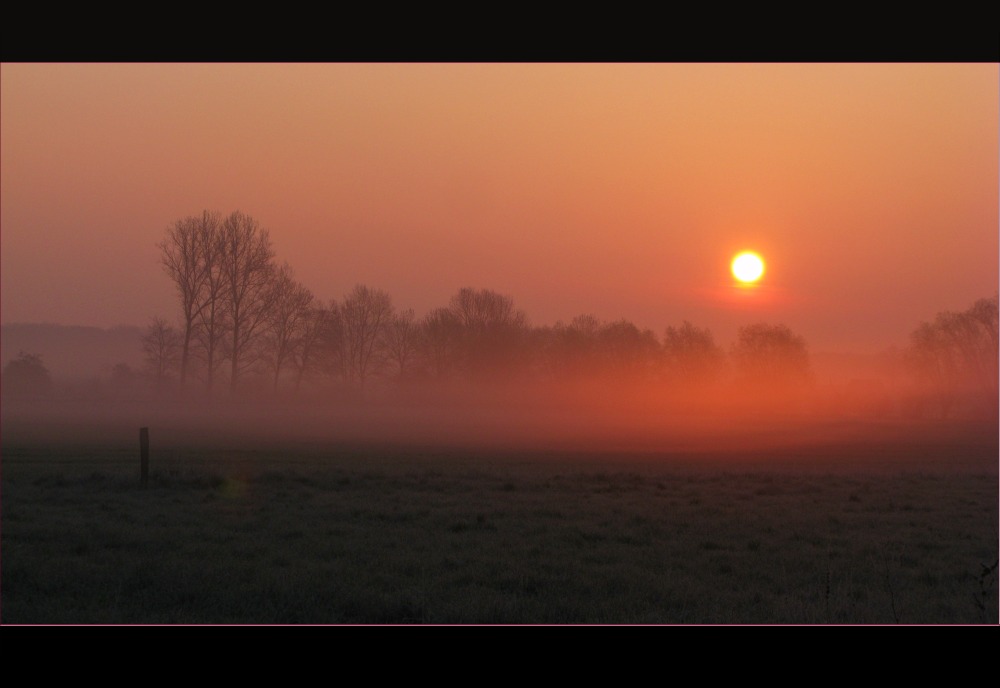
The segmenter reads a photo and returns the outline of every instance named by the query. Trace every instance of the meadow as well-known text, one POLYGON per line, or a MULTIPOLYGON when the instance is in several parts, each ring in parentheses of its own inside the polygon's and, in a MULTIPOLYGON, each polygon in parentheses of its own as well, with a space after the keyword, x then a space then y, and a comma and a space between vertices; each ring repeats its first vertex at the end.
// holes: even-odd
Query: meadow
POLYGON ((995 422, 886 433, 877 440, 818 440, 788 446, 700 451, 478 446, 360 441, 208 441, 200 434, 153 446, 149 485, 140 488, 136 442, 100 442, 94 437, 46 442, 7 415, 3 440, 0 622, 14 624, 997 624, 998 525, 997 435, 995 422))

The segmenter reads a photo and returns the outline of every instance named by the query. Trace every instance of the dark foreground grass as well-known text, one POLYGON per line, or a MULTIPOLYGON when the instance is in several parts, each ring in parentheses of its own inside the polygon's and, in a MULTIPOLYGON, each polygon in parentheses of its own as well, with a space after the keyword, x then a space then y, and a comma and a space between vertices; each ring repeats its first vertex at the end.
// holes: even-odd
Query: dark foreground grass
POLYGON ((134 451, 64 446, 60 448, 6 447, 3 452, 1 619, 6 624, 67 623, 810 623, 997 623, 997 569, 982 575, 997 559, 997 476, 995 468, 938 473, 897 467, 880 471, 769 470, 766 466, 601 457, 345 448, 284 451, 172 450, 155 456, 150 486, 140 490, 134 451))

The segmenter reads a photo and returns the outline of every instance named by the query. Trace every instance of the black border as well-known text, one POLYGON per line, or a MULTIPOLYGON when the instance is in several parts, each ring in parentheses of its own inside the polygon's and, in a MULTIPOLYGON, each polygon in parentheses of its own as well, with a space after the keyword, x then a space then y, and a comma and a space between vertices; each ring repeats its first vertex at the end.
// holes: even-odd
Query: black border
POLYGON ((591 7, 489 6, 442 9, 377 6, 267 6, 267 12, 245 6, 225 13, 202 6, 148 6, 149 13, 83 7, 56 10, 31 8, 0 26, 0 60, 7 62, 712 62, 1000 62, 1000 34, 996 29, 996 18, 980 8, 953 6, 894 12, 847 5, 774 8, 758 5, 730 8, 714 5, 680 5, 612 6, 591 7))

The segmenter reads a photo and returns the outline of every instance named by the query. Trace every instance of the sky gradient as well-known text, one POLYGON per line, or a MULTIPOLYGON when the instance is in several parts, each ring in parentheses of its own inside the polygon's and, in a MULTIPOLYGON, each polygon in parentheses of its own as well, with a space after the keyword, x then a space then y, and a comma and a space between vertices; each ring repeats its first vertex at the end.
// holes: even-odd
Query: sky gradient
POLYGON ((995 293, 998 280, 998 111, 1000 66, 984 64, 6 64, 0 66, 0 315, 2 323, 43 322, 73 325, 145 325, 155 316, 177 319, 179 308, 156 247, 170 223, 203 210, 248 212, 270 231, 276 254, 319 299, 340 298, 358 282, 389 291, 397 308, 413 308, 420 317, 465 286, 508 293, 536 326, 591 313, 603 319, 627 318, 658 333, 685 320, 712 329, 720 345, 729 345, 739 325, 762 321, 787 324, 817 350, 871 351, 903 343, 917 323, 995 293), (768 266, 756 288, 736 288, 728 264, 741 248, 760 252, 768 266))

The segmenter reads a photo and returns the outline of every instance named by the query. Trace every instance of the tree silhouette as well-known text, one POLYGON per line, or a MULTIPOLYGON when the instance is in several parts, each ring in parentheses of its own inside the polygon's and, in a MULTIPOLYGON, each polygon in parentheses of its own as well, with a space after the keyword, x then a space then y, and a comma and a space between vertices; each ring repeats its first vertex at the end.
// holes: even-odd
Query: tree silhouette
POLYGON ((527 325, 527 318, 524 312, 515 308, 512 298, 487 289, 464 288, 452 297, 448 309, 461 327, 461 362, 467 373, 474 375, 509 373, 519 359, 527 325))
POLYGON ((387 359, 393 363, 397 374, 401 378, 405 378, 412 370, 415 359, 419 352, 421 343, 421 330, 415 319, 414 312, 411 308, 395 314, 387 324, 383 334, 383 346, 387 359))
POLYGON ((314 300, 313 304, 308 308, 300 331, 299 344, 293 351, 293 362, 295 370, 295 389, 298 393, 307 374, 331 366, 334 355, 334 347, 339 341, 339 335, 334 334, 337 330, 339 317, 337 305, 334 300, 328 308, 314 300))
POLYGON ((382 351, 380 347, 384 329, 388 326, 393 314, 391 299, 387 292, 358 284, 345 298, 340 308, 340 319, 342 330, 341 352, 345 379, 349 384, 356 384, 363 395, 366 381, 379 367, 382 361, 382 351))
POLYGON ((202 240, 200 245, 205 277, 204 291, 195 334, 200 346, 198 352, 204 367, 204 380, 207 393, 212 394, 217 373, 224 362, 225 341, 228 323, 225 301, 225 285, 223 269, 223 256, 225 249, 221 230, 222 224, 221 219, 214 224, 201 226, 202 240))
POLYGON ((286 263, 274 273, 271 288, 272 292, 269 298, 271 306, 267 313, 263 336, 265 348, 265 354, 272 372, 272 390, 277 391, 281 371, 287 364, 294 363, 298 349, 304 345, 303 337, 307 335, 310 322, 311 309, 314 298, 309 290, 294 280, 292 268, 286 263))
POLYGON ((274 254, 267 230, 262 229, 256 219, 236 210, 223 221, 221 229, 221 268, 224 304, 229 328, 230 391, 236 392, 240 375, 256 361, 252 347, 264 326, 273 301, 272 281, 275 268, 273 262, 274 254))
POLYGON ((962 313, 946 312, 939 313, 933 322, 923 322, 910 334, 910 345, 904 355, 912 372, 937 402, 943 415, 947 416, 960 394, 976 393, 991 407, 996 407, 998 391, 998 296, 991 298, 978 300, 968 309, 962 313))
POLYGON ((685 320, 680 327, 666 327, 663 347, 666 366, 672 378, 683 383, 703 383, 716 379, 721 369, 724 358, 723 352, 715 343, 710 330, 698 328, 685 320))
POLYGON ((166 238, 158 244, 161 254, 162 265, 176 287, 180 301, 183 327, 180 360, 180 385, 184 386, 188 374, 191 346, 199 319, 203 319, 211 291, 208 287, 211 274, 211 262, 205 259, 212 254, 211 244, 216 238, 220 222, 219 215, 206 210, 199 216, 191 216, 177 221, 168 229, 166 238))
POLYGON ((655 333, 650 330, 640 330, 633 322, 624 319, 604 324, 597 333, 598 350, 608 373, 615 379, 621 381, 629 378, 635 380, 651 376, 657 367, 660 349, 655 333))
POLYGON ((450 376, 454 371, 457 365, 462 344, 463 329, 462 324, 453 311, 447 308, 437 308, 428 313, 422 321, 420 342, 422 347, 424 364, 429 368, 433 376, 440 379, 450 376))
POLYGON ((53 389, 53 385, 50 373, 44 364, 40 355, 28 353, 21 351, 16 358, 8 362, 3 368, 0 386, 5 397, 29 399, 39 399, 51 396, 53 389))
POLYGON ((744 380, 759 384, 783 386, 806 382, 809 374, 809 360, 807 347, 803 337, 794 334, 786 325, 771 325, 763 323, 741 327, 738 332, 737 340, 732 348, 731 355, 739 374, 744 380))
POLYGON ((542 357, 545 363, 544 368, 554 379, 560 380, 581 379, 593 376, 599 372, 598 347, 598 337, 602 324, 595 316, 588 314, 577 316, 567 325, 560 321, 553 327, 549 336, 541 338, 546 347, 542 357))

